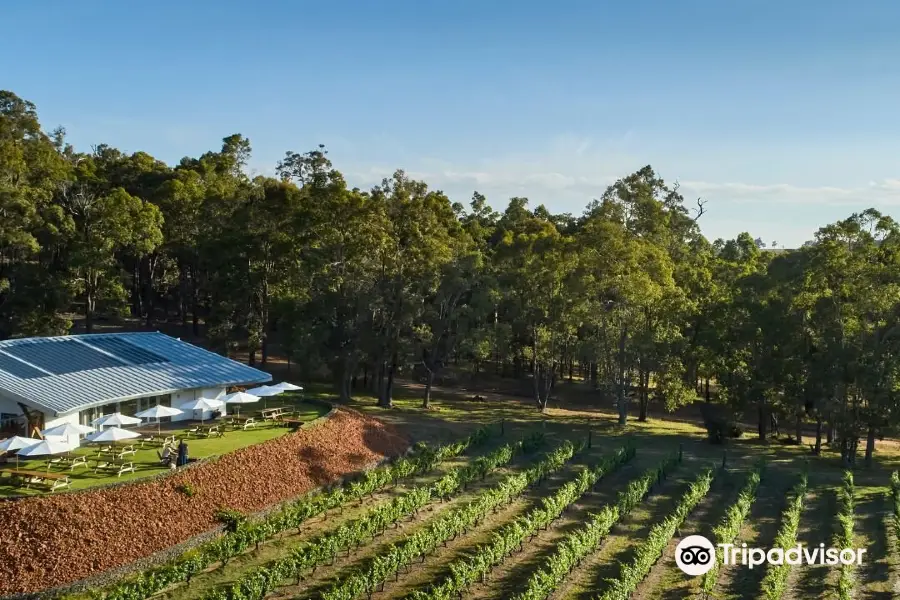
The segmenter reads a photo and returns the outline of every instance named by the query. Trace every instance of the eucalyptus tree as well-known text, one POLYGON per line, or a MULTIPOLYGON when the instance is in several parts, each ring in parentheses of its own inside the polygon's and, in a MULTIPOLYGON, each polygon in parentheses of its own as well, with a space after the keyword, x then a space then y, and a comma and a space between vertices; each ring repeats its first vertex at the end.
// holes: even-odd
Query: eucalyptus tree
POLYGON ((404 172, 399 170, 371 191, 372 200, 384 215, 387 225, 386 243, 379 249, 378 256, 380 272, 372 307, 373 344, 371 348, 377 371, 379 406, 392 407, 393 385, 399 369, 408 362, 414 351, 412 331, 421 318, 424 307, 424 299, 438 290, 442 268, 454 259, 453 240, 459 235, 460 225, 450 200, 442 192, 429 190, 426 183, 410 179, 404 172))

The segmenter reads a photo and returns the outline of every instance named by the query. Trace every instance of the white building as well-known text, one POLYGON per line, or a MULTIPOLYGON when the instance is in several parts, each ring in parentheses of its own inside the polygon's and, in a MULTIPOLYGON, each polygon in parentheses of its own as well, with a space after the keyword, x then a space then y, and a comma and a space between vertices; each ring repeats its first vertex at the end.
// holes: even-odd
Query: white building
MULTIPOLYGON (((49 428, 66 422, 88 424, 97 417, 117 411, 129 415, 158 404, 175 406, 200 397, 214 399, 224 395, 228 386, 257 384, 271 381, 271 375, 198 347, 160 333, 117 333, 7 340, 0 342, 0 439, 18 428, 29 436, 35 428, 49 428)), ((173 418, 177 420, 200 418, 199 412, 173 418)))

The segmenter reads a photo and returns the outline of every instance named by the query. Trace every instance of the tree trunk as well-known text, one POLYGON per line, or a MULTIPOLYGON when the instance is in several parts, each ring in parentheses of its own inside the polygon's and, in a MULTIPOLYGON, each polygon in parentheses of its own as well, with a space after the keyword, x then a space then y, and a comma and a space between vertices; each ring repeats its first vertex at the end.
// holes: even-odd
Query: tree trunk
POLYGON ((392 408, 392 396, 394 377, 398 359, 398 354, 395 350, 391 359, 390 367, 388 369, 386 383, 384 387, 383 393, 380 399, 379 406, 386 408, 392 408))
POLYGON ((768 433, 767 429, 768 425, 768 412, 764 404, 760 403, 758 409, 758 437, 761 441, 765 441, 768 433))
POLYGON ((628 410, 625 386, 626 367, 625 360, 625 349, 627 334, 627 328, 623 327, 620 334, 618 354, 618 381, 617 392, 618 414, 618 423, 624 426, 627 422, 627 410, 628 410))
POLYGON ((89 288, 85 295, 85 331, 89 334, 93 332, 94 314, 95 299, 92 290, 89 288))
POLYGON ((639 416, 638 420, 641 422, 646 422, 648 417, 648 396, 649 372, 639 371, 639 416))
POLYGON ((874 426, 870 424, 868 428, 865 455, 865 463, 866 467, 871 467, 873 462, 873 455, 875 447, 876 434, 874 426))
POLYGON ((188 331, 188 323, 187 316, 188 312, 187 308, 189 299, 187 265, 182 265, 179 271, 179 313, 181 320, 182 329, 186 334, 188 331))
POLYGON ((132 267, 131 304, 131 313, 132 317, 139 319, 142 317, 141 308, 140 292, 141 282, 141 261, 136 259, 132 267))
POLYGON ((705 378, 705 401, 708 403, 712 402, 711 401, 710 388, 710 377, 708 376, 706 377, 705 378))
POLYGON ((144 287, 144 300, 145 324, 147 328, 151 328, 153 323, 154 313, 154 288, 153 283, 155 279, 155 270, 157 259, 152 255, 146 259, 147 265, 147 278, 144 287))
POLYGON ((822 438, 823 422, 820 414, 817 418, 816 435, 816 439, 815 446, 813 451, 814 455, 819 456, 821 453, 822 438))
POLYGON ((592 361, 590 364, 590 382, 593 389, 596 389, 598 386, 598 366, 597 362, 592 361))
POLYGON ((430 406, 431 393, 434 377, 434 372, 426 367, 427 371, 425 394, 422 407, 427 410, 430 406))
POLYGON ((834 444, 835 438, 835 428, 833 418, 829 418, 826 424, 826 444, 830 446, 834 444))
POLYGON ((200 337, 199 324, 199 301, 198 268, 194 264, 190 271, 190 284, 191 282, 190 290, 191 312, 192 332, 195 337, 200 337))

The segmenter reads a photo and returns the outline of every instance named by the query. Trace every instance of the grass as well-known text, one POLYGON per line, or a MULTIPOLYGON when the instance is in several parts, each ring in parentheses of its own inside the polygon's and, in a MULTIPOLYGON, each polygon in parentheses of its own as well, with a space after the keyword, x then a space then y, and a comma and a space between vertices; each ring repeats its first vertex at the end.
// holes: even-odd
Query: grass
MULTIPOLYGON (((135 472, 123 473, 120 477, 104 473, 93 473, 98 444, 86 444, 71 453, 75 456, 87 456, 88 467, 76 467, 74 471, 64 470, 60 467, 54 467, 51 472, 68 474, 72 483, 68 489, 78 490, 116 482, 122 482, 155 475, 168 471, 168 467, 160 466, 157 453, 160 449, 158 445, 137 450, 135 455, 125 457, 124 462, 134 462, 135 472)), ((290 432, 289 428, 261 422, 257 427, 246 430, 227 431, 223 437, 201 438, 190 436, 186 433, 188 428, 200 422, 186 421, 181 429, 163 429, 163 436, 173 436, 188 443, 190 459, 202 459, 220 455, 282 436, 290 432)), ((289 406, 298 413, 298 417, 306 421, 312 420, 327 413, 327 407, 322 404, 304 401, 296 397, 285 395, 269 402, 267 407, 289 406)), ((6 475, 0 477, 0 496, 37 495, 47 493, 43 487, 35 486, 28 489, 12 485, 6 475)), ((46 471, 47 458, 19 461, 19 468, 40 471, 46 471)), ((252 415, 254 411, 243 410, 242 414, 252 415)), ((121 447, 129 444, 125 441, 116 444, 121 447)))
MULTIPOLYGON (((578 526, 588 513, 613 500, 629 480, 670 450, 683 447, 686 462, 615 528, 597 550, 561 584, 553 599, 589 598, 604 586, 603 578, 618 575, 617 561, 627 560, 646 532, 667 513, 672 502, 701 466, 727 458, 728 476, 738 483, 759 457, 766 457, 770 464, 738 540, 769 548, 778 529, 786 493, 807 459, 810 467, 810 508, 801 515, 800 542, 812 545, 829 538, 834 521, 833 494, 843 471, 837 454, 829 451, 820 457, 811 457, 807 446, 757 442, 752 432, 724 447, 707 444, 704 429, 694 423, 654 418, 642 423, 632 419, 623 429, 613 411, 562 402, 542 414, 526 400, 491 394, 487 402, 470 401, 471 392, 435 389, 430 410, 421 409, 421 388, 412 384, 397 387, 393 409, 378 408, 373 397, 360 394, 348 405, 394 425, 416 440, 438 443, 457 438, 482 424, 504 422, 508 440, 530 431, 545 431, 554 441, 586 439, 591 431, 595 454, 620 445, 627 436, 635 440, 639 452, 633 464, 604 481, 595 494, 580 501, 564 518, 531 540, 522 553, 511 556, 488 577, 468 590, 466 597, 495 600, 515 593, 571 528, 578 526)), ((869 549, 868 563, 858 570, 858 598, 889 598, 896 581, 892 544, 883 527, 890 503, 883 496, 900 458, 896 443, 883 442, 876 447, 875 467, 855 471, 859 502, 858 544, 869 549)), ((226 565, 211 568, 187 586, 175 587, 158 598, 196 598, 227 585, 238 577, 403 490, 413 481, 401 483, 398 489, 360 501, 342 515, 324 515, 307 523, 301 532, 289 532, 226 565)), ((487 522, 388 582, 379 599, 398 598, 446 573, 451 561, 472 551, 478 543, 489 539, 490 532, 513 520, 528 505, 523 500, 491 516, 487 522)), ((348 575, 402 534, 416 529, 448 507, 435 506, 380 539, 344 554, 332 565, 318 570, 299 586, 285 586, 273 598, 302 597, 348 575)), ((685 577, 674 564, 674 541, 634 595, 635 600, 672 600, 696 595, 698 582, 685 577)), ((784 600, 825 597, 832 594, 836 573, 830 568, 797 567, 784 600)), ((736 491, 719 481, 708 500, 689 516, 680 534, 709 532, 736 491)), ((765 569, 747 569, 723 568, 716 594, 720 600, 756 597, 765 569)), ((216 454, 232 450, 228 438, 191 441, 191 455, 216 454)), ((241 445, 262 442, 285 432, 279 429, 239 432, 241 445)), ((329 388, 307 385, 307 397, 331 398, 329 388)), ((552 488, 552 484, 535 492, 534 500, 552 488)), ((417 482, 437 477, 437 472, 417 478, 417 482)), ((494 485, 494 477, 479 485, 494 485)))

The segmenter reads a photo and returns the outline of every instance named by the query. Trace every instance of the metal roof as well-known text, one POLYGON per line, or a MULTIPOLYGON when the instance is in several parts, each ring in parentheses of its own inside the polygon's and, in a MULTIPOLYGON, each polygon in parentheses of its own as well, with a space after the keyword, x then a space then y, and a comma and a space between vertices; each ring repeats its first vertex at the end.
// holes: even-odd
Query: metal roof
POLYGON ((269 374, 161 333, 114 333, 8 340, 0 342, 0 396, 58 415, 127 399, 170 393, 180 390, 268 382, 273 378, 269 374))

